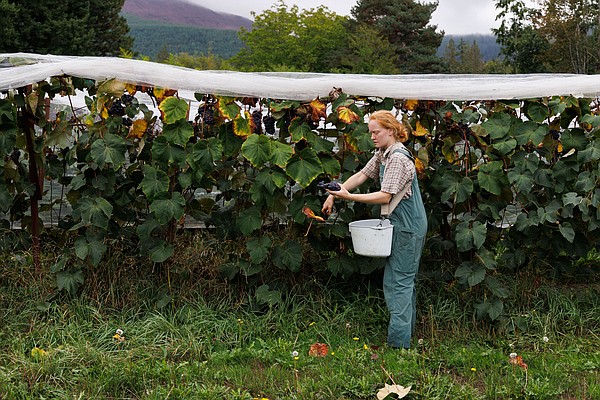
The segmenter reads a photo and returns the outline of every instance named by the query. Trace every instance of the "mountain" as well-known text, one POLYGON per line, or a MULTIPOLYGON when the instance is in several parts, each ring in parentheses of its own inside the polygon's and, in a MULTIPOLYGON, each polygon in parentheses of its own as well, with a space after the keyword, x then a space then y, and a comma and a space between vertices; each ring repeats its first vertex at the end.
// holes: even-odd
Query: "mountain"
POLYGON ((248 29, 253 25, 251 20, 240 16, 224 13, 219 13, 184 0, 126 0, 122 9, 122 13, 133 15, 144 20, 151 20, 176 25, 184 25, 212 29, 237 30, 241 27, 248 29))

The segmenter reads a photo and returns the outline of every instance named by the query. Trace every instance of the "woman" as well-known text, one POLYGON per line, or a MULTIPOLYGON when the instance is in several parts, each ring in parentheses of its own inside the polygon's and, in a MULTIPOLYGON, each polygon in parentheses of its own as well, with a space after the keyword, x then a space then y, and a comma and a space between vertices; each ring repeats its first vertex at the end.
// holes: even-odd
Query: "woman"
POLYGON ((409 139, 405 128, 390 111, 381 110, 373 113, 369 119, 369 132, 377 150, 373 156, 362 170, 352 176, 342 184, 340 191, 328 191, 330 195, 323 204, 322 211, 327 216, 332 211, 335 198, 351 201, 385 205, 390 203, 394 195, 399 194, 402 198, 394 210, 390 212, 389 218, 393 226, 392 252, 386 261, 383 282, 384 295, 390 315, 387 343, 390 347, 408 349, 416 321, 416 299, 415 282, 427 230, 426 214, 421 197, 412 156, 402 143, 409 139), (367 193, 351 193, 351 191, 369 179, 380 180, 380 191, 367 193))

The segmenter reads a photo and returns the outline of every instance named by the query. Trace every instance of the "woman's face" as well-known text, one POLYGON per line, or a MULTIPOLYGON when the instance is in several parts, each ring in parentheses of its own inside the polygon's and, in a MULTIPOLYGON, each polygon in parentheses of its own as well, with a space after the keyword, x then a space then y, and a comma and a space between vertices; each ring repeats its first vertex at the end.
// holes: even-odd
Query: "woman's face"
POLYGON ((376 148, 381 148, 385 149, 391 145, 395 142, 394 131, 391 129, 387 129, 381 126, 378 121, 374 120, 370 120, 368 125, 371 136, 376 148))

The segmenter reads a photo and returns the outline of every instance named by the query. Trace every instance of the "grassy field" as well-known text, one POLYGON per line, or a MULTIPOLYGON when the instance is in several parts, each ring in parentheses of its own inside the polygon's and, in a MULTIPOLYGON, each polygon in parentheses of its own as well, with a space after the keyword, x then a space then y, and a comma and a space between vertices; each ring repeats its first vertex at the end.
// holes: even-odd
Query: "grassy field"
POLYGON ((342 287, 307 281, 291 290, 282 303, 272 307, 253 305, 238 286, 215 283, 190 287, 160 287, 139 276, 134 280, 103 285, 91 275, 85 279, 100 292, 85 291, 75 299, 56 294, 50 283, 33 279, 26 256, 17 263, 13 254, 0 270, 0 399, 376 399, 378 391, 389 383, 411 388, 406 399, 600 399, 600 288, 594 284, 563 286, 539 284, 516 280, 509 313, 496 323, 477 321, 473 315, 468 292, 460 294, 422 282, 419 287, 419 320, 412 350, 392 350, 385 346, 386 310, 377 280, 342 287))

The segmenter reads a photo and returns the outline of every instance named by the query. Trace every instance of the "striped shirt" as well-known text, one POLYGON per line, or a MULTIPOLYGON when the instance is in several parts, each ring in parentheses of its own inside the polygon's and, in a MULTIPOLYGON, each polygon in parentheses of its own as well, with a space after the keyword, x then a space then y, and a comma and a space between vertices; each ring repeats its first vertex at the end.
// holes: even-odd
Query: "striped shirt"
POLYGON ((393 195, 401 191, 404 186, 409 185, 407 192, 403 198, 409 198, 412 194, 411 186, 415 173, 415 167, 413 162, 405 155, 399 152, 393 153, 394 150, 405 147, 401 142, 397 142, 385 149, 378 149, 372 157, 361 171, 368 177, 377 181, 379 180, 379 169, 381 164, 385 165, 385 169, 383 179, 380 190, 393 195))

